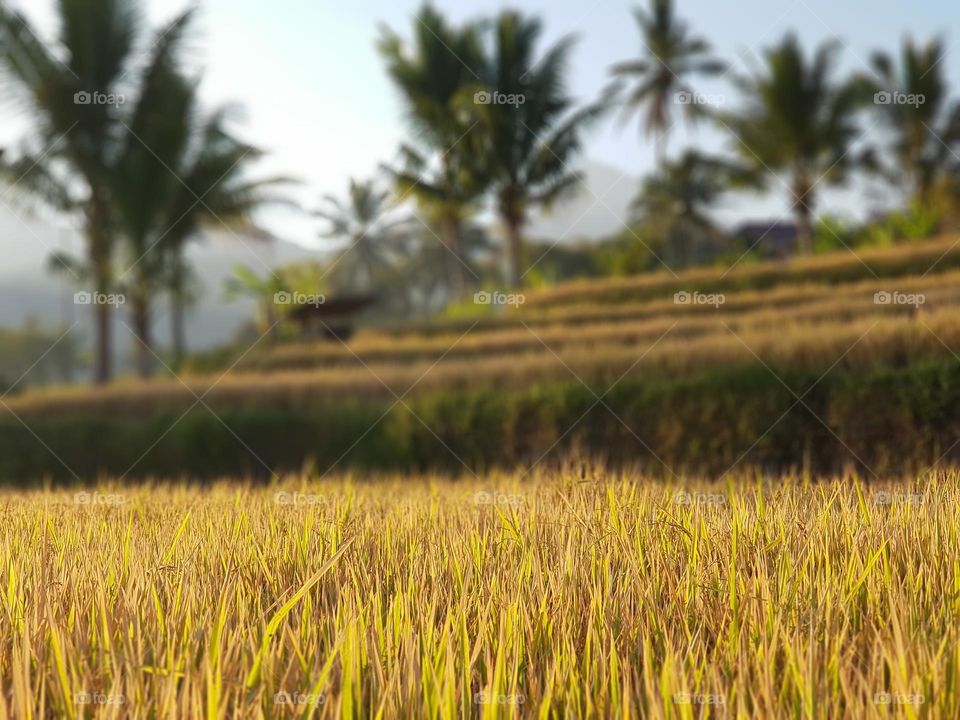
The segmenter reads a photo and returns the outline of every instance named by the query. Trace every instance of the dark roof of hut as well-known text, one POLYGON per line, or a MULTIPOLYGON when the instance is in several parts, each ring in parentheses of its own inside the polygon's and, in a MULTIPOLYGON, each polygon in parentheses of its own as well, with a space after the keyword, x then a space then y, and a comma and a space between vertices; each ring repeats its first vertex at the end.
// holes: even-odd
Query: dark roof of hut
POLYGON ((315 318, 345 317, 355 314, 376 302, 375 295, 355 295, 343 296, 327 297, 323 303, 315 305, 311 304, 297 305, 291 309, 288 315, 292 320, 303 321, 315 318))

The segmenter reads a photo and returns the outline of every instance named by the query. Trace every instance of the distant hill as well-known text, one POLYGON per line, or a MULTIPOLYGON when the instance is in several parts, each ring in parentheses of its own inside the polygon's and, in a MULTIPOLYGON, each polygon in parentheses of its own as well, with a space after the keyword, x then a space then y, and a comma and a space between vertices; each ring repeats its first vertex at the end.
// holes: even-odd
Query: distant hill
POLYGON ((620 231, 630 218, 629 208, 639 189, 639 179, 630 174, 606 164, 586 161, 581 168, 583 180, 570 195, 559 202, 548 212, 537 212, 527 228, 528 236, 566 244, 579 240, 596 240, 620 231))

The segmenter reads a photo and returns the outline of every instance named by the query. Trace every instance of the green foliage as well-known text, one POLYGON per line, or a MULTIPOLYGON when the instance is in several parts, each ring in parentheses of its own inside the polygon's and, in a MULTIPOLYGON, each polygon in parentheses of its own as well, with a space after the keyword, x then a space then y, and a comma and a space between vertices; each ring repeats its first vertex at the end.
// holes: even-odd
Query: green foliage
POLYGON ((75 374, 84 364, 75 335, 60 328, 43 327, 33 321, 29 321, 20 328, 0 328, 0 394, 18 393, 29 387, 69 382, 75 379, 75 374))
MULTIPOLYGON (((256 309, 254 318, 258 335, 269 332, 271 339, 277 339, 282 329, 279 324, 283 319, 284 311, 291 309, 290 305, 278 300, 278 296, 300 291, 306 295, 323 295, 326 282, 326 267, 318 263, 303 263, 269 269, 262 275, 248 267, 238 263, 233 269, 233 276, 226 280, 224 286, 224 296, 229 302, 243 296, 254 301, 256 309)), ((208 359, 218 357, 217 353, 206 354, 208 359)), ((207 361, 201 360, 200 365, 205 366, 207 361)))
POLYGON ((940 213, 932 207, 926 206, 915 200, 908 209, 891 213, 883 221, 868 225, 865 231, 865 243, 870 245, 885 246, 902 241, 915 241, 927 239, 935 234, 940 224, 940 213))
MULTIPOLYGON (((813 248, 815 253, 819 254, 840 251, 846 248, 854 248, 864 243, 864 229, 862 225, 845 218, 829 215, 821 215, 817 220, 814 230, 813 248)), ((869 243, 871 244, 882 245, 887 243, 869 243)))
POLYGON ((616 277, 635 275, 651 270, 655 265, 659 265, 653 253, 652 245, 654 241, 649 236, 644 240, 643 236, 644 230, 640 228, 623 230, 615 236, 597 244, 593 253, 599 272, 595 274, 616 277))
MULTIPOLYGON (((262 406, 212 412, 196 408, 178 423, 178 413, 159 414, 142 419, 72 416, 29 418, 30 427, 68 467, 82 476, 131 471, 130 476, 215 477, 233 474, 265 475, 270 470, 297 470, 308 463, 324 469, 339 461, 341 467, 419 471, 431 469, 459 472, 465 462, 471 469, 532 464, 555 440, 554 458, 575 450, 616 463, 642 463, 650 472, 726 472, 749 450, 746 464, 767 469, 807 466, 821 473, 863 463, 873 472, 900 472, 920 467, 951 446, 960 430, 960 367, 952 359, 899 369, 881 368, 854 375, 835 372, 819 381, 820 372, 805 373, 774 367, 718 368, 696 377, 679 380, 623 380, 604 396, 604 408, 582 383, 549 381, 508 392, 495 388, 417 394, 387 410, 379 403, 358 401, 321 404, 308 411, 262 406), (162 435, 162 440, 137 463, 142 451, 162 435), (804 396, 804 404, 796 403, 794 392, 804 396)), ((4 419, 0 440, 0 479, 13 483, 47 475, 68 480, 71 474, 19 423, 4 419)))
POLYGON ((658 171, 645 179, 633 204, 633 209, 638 223, 654 238, 658 253, 658 261, 673 269, 704 263, 715 258, 729 242, 710 217, 710 211, 726 191, 737 185, 758 185, 754 173, 729 161, 702 155, 694 150, 686 150, 678 160, 663 163, 658 171))

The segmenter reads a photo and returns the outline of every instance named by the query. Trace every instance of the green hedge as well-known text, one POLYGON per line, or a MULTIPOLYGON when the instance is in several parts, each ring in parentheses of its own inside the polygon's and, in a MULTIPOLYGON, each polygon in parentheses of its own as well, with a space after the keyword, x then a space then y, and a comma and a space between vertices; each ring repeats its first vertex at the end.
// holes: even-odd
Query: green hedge
MULTIPOLYGON (((184 415, 165 414, 134 421, 129 419, 24 417, 29 429, 10 417, 0 422, 0 481, 17 484, 46 479, 70 481, 75 475, 85 481, 95 476, 212 478, 224 476, 268 477, 271 471, 297 471, 308 465, 321 473, 336 464, 337 469, 464 472, 464 465, 477 472, 496 466, 514 468, 536 462, 555 443, 545 462, 576 450, 613 463, 640 463, 653 473, 698 472, 721 474, 733 465, 776 471, 804 466, 816 471, 838 470, 851 463, 867 474, 916 470, 935 460, 960 437, 960 363, 950 361, 848 376, 835 371, 817 383, 818 374, 776 370, 783 383, 764 367, 719 370, 683 381, 620 382, 599 402, 580 382, 546 383, 507 393, 490 388, 460 393, 415 395, 392 407, 358 402, 319 407, 307 414, 265 409, 212 413, 201 406, 184 415), (804 396, 801 404, 784 384, 804 396)), ((949 462, 960 449, 954 447, 944 460, 949 462)))

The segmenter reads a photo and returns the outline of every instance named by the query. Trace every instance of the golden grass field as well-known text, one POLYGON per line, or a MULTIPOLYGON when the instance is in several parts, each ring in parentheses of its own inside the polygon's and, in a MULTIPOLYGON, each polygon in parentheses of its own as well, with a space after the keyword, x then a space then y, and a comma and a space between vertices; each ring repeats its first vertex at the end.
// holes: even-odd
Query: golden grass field
POLYGON ((880 486, 847 476, 829 479, 737 477, 722 486, 680 481, 665 485, 625 472, 613 474, 572 464, 562 469, 461 479, 386 477, 381 479, 284 477, 269 487, 226 481, 206 487, 167 484, 5 492, 0 497, 0 718, 87 717, 182 718, 351 717, 655 717, 821 718, 960 717, 960 491, 955 473, 931 473, 919 480, 880 486))
POLYGON ((771 287, 803 281, 832 285, 870 278, 894 278, 915 273, 923 275, 955 269, 960 258, 960 247, 955 236, 948 235, 935 239, 883 247, 859 248, 854 252, 848 249, 806 257, 738 264, 736 268, 703 267, 686 270, 680 274, 664 271, 630 276, 580 280, 560 284, 528 298, 527 307, 555 308, 592 302, 622 302, 628 299, 651 299, 672 292, 679 280, 693 287, 705 288, 724 281, 727 286, 771 287))

